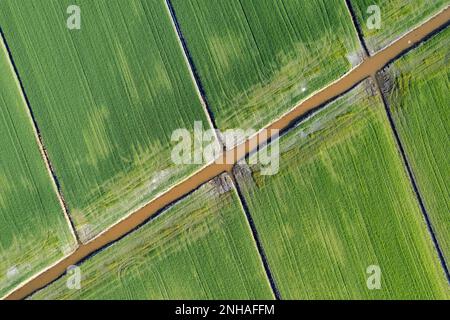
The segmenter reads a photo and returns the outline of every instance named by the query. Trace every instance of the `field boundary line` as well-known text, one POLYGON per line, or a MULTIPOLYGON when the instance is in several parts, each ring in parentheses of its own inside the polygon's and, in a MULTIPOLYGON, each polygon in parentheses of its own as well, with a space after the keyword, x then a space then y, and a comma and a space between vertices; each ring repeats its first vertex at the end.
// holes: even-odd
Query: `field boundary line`
MULTIPOLYGON (((130 232, 140 223, 149 219, 159 210, 175 200, 180 198, 193 189, 192 185, 198 185, 208 181, 212 177, 217 176, 226 171, 230 172, 234 164, 251 152, 250 146, 255 145, 253 139, 259 139, 259 146, 272 137, 265 137, 257 135, 247 140, 229 151, 223 151, 224 157, 237 155, 236 161, 230 164, 213 163, 206 166, 193 175, 174 186, 168 191, 150 201, 147 205, 131 214, 127 218, 116 224, 94 240, 82 245, 73 253, 59 264, 39 274, 32 280, 13 290, 2 298, 7 299, 21 299, 40 289, 63 274, 68 266, 76 264, 93 252, 97 251, 130 232)), ((446 26, 450 20, 450 10, 447 8, 442 12, 408 33, 394 42, 389 46, 373 55, 339 79, 321 89, 317 93, 302 101, 290 111, 266 127, 266 129, 284 129, 296 122, 300 117, 332 100, 353 87, 363 80, 371 76, 395 59, 416 46, 432 34, 446 26)))
POLYGON ((366 56, 366 57, 370 57, 370 54, 366 43, 364 37, 363 33, 358 22, 356 12, 355 12, 350 0, 345 0, 346 6, 353 22, 354 27, 359 39, 361 45, 363 49, 366 56))
POLYGON ((390 110, 388 102, 385 93, 382 89, 380 74, 374 75, 374 81, 378 91, 382 99, 385 111, 391 130, 393 136, 396 143, 397 149, 402 159, 403 165, 414 193, 427 227, 427 229, 430 235, 440 263, 442 267, 448 283, 450 284, 450 275, 446 260, 441 248, 427 209, 415 177, 414 172, 410 164, 399 133, 398 132, 395 121, 390 110))
POLYGON ((71 233, 78 247, 81 243, 81 242, 76 231, 75 226, 70 215, 70 213, 62 191, 61 186, 50 159, 42 138, 41 133, 32 109, 27 95, 21 79, 19 75, 18 70, 13 58, 12 53, 7 43, 5 35, 1 27, 0 28, 0 39, 2 47, 7 55, 9 64, 14 76, 15 81, 22 100, 26 107, 26 111, 32 125, 34 136, 46 168, 48 174, 52 183, 53 190, 55 193, 71 233))
POLYGON ((200 79, 200 77, 189 50, 185 38, 182 33, 180 25, 176 16, 175 10, 170 0, 164 0, 166 9, 168 13, 175 33, 180 46, 190 75, 200 101, 208 120, 209 124, 214 131, 216 138, 218 142, 223 149, 224 144, 217 130, 218 128, 215 120, 214 115, 209 105, 204 88, 200 79))
POLYGON ((269 264, 266 253, 255 224, 244 196, 243 195, 239 185, 236 180, 236 176, 234 170, 232 170, 231 177, 233 188, 239 200, 240 205, 242 210, 244 214, 249 228, 255 245, 263 267, 268 281, 275 299, 280 300, 282 299, 277 285, 269 264))

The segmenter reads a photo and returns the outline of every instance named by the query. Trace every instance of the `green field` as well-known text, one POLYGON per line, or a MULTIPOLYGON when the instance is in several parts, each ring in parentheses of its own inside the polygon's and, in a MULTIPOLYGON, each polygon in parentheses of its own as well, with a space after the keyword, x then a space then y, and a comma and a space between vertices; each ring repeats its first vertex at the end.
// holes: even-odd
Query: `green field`
POLYGON ((450 297, 447 283, 422 215, 403 167, 381 100, 367 81, 307 119, 280 139, 280 171, 274 176, 261 176, 258 165, 240 168, 237 178, 262 241, 271 269, 283 298, 288 299, 425 299, 450 297), (371 264, 381 267, 381 290, 369 290, 365 283, 370 275, 366 271, 371 264))
POLYGON ((292 108, 300 101, 326 85, 342 76, 361 61, 361 48, 349 13, 343 0, 293 0, 277 1, 269 0, 249 1, 231 0, 225 1, 213 0, 171 0, 196 68, 203 84, 209 102, 218 126, 222 130, 234 128, 249 129, 260 129, 292 108))
POLYGON ((29 1, 1 0, 0 5, 0 23, 9 44, 44 140, 81 239, 86 241, 198 169, 200 165, 175 166, 169 157, 173 144, 170 140, 173 129, 184 128, 192 130, 195 120, 208 124, 194 87, 163 1, 81 0, 75 2, 81 7, 81 30, 69 30, 66 26, 66 10, 72 0, 51 0, 29 1))
POLYGON ((367 46, 371 54, 383 48, 412 29, 416 27, 443 9, 450 4, 450 0, 412 0, 408 1, 402 0, 350 0, 353 6, 357 16, 359 25, 362 30, 367 46), (381 18, 381 29, 369 29, 367 22, 370 17, 373 16, 373 12, 367 12, 370 5, 376 5, 380 8, 381 18))
POLYGON ((0 157, 0 297, 50 264, 55 262, 73 250, 75 246, 75 240, 72 235, 57 198, 51 179, 39 150, 37 142, 33 132, 31 119, 28 114, 26 105, 23 99, 5 48, 0 37, 0 144, 1 148, 0 157))
POLYGON ((448 155, 450 148, 450 111, 449 107, 450 77, 450 62, 449 58, 450 36, 450 31, 448 28, 417 49, 393 63, 385 74, 389 76, 391 86, 387 97, 391 110, 408 158, 433 225, 447 261, 450 261, 450 159, 448 155))
POLYGON ((203 186, 165 211, 158 217, 133 233, 92 257, 80 266, 82 278, 80 290, 71 290, 66 287, 67 275, 33 295, 32 299, 273 299, 272 293, 243 212, 229 177, 222 175, 203 186))

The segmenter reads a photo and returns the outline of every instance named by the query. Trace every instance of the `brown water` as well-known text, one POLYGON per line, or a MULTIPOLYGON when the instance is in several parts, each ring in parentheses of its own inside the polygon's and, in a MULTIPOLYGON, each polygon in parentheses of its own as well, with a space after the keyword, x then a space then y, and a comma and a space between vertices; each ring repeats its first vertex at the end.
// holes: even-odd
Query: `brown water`
MULTIPOLYGON (((70 265, 74 265, 93 253, 127 234, 143 223, 153 215, 175 201, 186 195, 208 181, 224 172, 231 172, 234 163, 253 150, 257 143, 262 144, 269 138, 262 135, 256 135, 244 143, 225 153, 228 164, 213 163, 205 167, 154 200, 141 209, 135 212, 86 244, 79 246, 77 250, 64 259, 44 271, 5 297, 7 299, 22 299, 53 281, 63 274, 70 265)), ((282 130, 288 128, 293 122, 306 113, 341 95, 366 78, 372 76, 391 61, 419 42, 423 41, 426 37, 447 24, 450 19, 450 9, 448 8, 442 12, 371 57, 367 58, 364 62, 334 83, 326 87, 301 103, 292 110, 270 125, 266 129, 275 129, 282 130)))

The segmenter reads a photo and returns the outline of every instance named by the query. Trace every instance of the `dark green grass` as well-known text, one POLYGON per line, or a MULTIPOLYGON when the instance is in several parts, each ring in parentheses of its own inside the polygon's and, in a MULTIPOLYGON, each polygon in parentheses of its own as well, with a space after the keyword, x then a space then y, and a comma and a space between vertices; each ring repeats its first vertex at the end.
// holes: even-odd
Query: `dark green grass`
POLYGON ((74 1, 64 0, 18 1, 1 0, 0 5, 0 24, 7 38, 45 142, 81 238, 86 241, 198 169, 200 165, 175 166, 169 157, 173 146, 170 140, 173 130, 180 128, 192 130, 195 120, 202 121, 207 128, 207 121, 190 77, 163 1, 119 0, 75 1, 81 7, 81 30, 69 30, 66 26, 66 9, 74 1))
POLYGON ((361 61, 361 49, 351 18, 343 0, 288 0, 280 1, 266 0, 250 1, 230 0, 226 1, 214 0, 171 0, 188 46, 204 87, 218 126, 222 130, 233 128, 260 129, 292 108, 300 101, 344 74, 361 61))

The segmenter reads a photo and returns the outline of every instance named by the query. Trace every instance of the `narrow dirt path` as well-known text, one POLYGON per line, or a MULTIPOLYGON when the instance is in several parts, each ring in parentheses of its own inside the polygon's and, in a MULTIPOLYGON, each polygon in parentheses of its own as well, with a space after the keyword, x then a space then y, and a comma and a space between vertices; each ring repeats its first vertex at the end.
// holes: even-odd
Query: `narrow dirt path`
MULTIPOLYGON (((15 290, 3 297, 7 299, 22 299, 50 283, 62 275, 70 265, 74 265, 84 260, 93 254, 125 236, 147 221, 158 212, 162 210, 167 206, 188 194, 203 184, 224 172, 231 172, 234 164, 254 149, 256 142, 263 144, 270 138, 258 134, 224 154, 229 164, 214 163, 207 166, 174 187, 142 208, 122 220, 86 244, 82 245, 69 256, 43 271, 15 290)), ((364 62, 341 78, 318 92, 272 123, 266 129, 277 129, 283 131, 292 126, 299 118, 350 90, 365 78, 372 76, 390 62, 448 25, 450 20, 450 8, 446 9, 417 28, 413 30, 373 56, 367 58, 364 62)))

